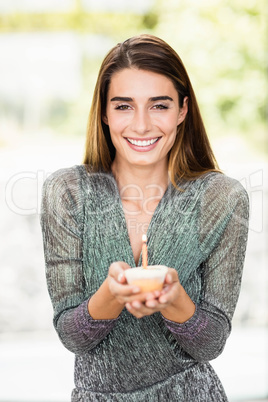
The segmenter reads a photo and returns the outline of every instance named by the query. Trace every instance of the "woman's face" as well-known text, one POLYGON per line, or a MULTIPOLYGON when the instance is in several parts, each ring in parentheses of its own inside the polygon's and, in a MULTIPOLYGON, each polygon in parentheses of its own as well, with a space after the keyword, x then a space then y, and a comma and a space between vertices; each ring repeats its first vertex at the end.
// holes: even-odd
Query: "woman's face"
POLYGON ((144 166, 162 163, 167 166, 168 154, 174 143, 177 131, 177 127, 185 118, 187 111, 187 99, 185 99, 183 107, 179 109, 179 103, 178 94, 171 80, 163 75, 148 71, 131 68, 127 68, 116 73, 112 76, 107 96, 107 106, 106 113, 103 117, 104 122, 109 126, 111 139, 116 150, 116 154, 115 159, 117 163, 126 163, 132 166, 144 166))

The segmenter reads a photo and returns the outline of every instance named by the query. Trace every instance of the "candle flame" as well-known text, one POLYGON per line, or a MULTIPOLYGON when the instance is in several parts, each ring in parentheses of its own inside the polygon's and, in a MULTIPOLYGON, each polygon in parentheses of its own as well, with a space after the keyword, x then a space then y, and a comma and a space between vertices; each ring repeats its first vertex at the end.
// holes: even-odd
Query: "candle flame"
POLYGON ((147 238, 146 234, 143 234, 142 237, 142 242, 147 242, 147 238))

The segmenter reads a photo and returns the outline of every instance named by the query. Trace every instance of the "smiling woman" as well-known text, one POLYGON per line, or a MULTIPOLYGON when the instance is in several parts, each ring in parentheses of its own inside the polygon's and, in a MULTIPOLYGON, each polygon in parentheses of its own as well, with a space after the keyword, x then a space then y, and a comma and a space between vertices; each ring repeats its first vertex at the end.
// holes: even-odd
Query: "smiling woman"
MULTIPOLYGON (((190 179, 209 171, 217 171, 218 167, 209 142, 190 80, 183 64, 176 52, 167 44, 160 39, 149 35, 143 35, 131 38, 117 45, 108 53, 101 66, 95 89, 88 125, 86 149, 84 162, 97 171, 101 168, 108 172, 115 156, 115 148, 111 140, 109 125, 103 118, 106 114, 107 101, 112 101, 108 96, 112 81, 116 80, 116 74, 129 75, 138 75, 150 77, 152 82, 159 74, 175 95, 171 96, 174 107, 177 102, 180 109, 187 110, 187 114, 182 116, 182 123, 177 125, 177 133, 175 141, 168 157, 168 167, 171 181, 175 185, 178 178, 182 177, 190 179), (122 70, 137 70, 127 72, 122 70)), ((119 87, 114 95, 119 109, 128 109, 125 99, 120 99, 124 95, 118 92, 119 87)), ((151 91, 150 98, 167 96, 167 94, 151 91)), ((147 88, 148 83, 143 81, 142 86, 137 77, 135 83, 141 89, 147 88)), ((163 103, 163 98, 160 105, 155 108, 165 108, 169 105, 163 103)), ((134 82, 128 81, 129 88, 135 90, 134 82)), ((133 102, 131 94, 127 93, 124 97, 133 102)))
POLYGON ((61 170, 51 175, 44 184, 41 220, 43 233, 48 287, 54 310, 54 325, 63 344, 76 355, 75 372, 75 388, 72 394, 72 402, 85 401, 152 402, 158 400, 165 401, 226 402, 227 398, 221 383, 209 362, 220 354, 230 333, 232 318, 238 298, 247 239, 248 201, 246 192, 239 183, 219 172, 206 133, 191 84, 183 64, 175 51, 159 38, 142 34, 114 47, 103 61, 96 86, 89 118, 84 165, 61 170), (128 285, 125 270, 142 265, 142 237, 147 233, 148 265, 165 266, 164 288, 145 292, 143 285, 128 285))

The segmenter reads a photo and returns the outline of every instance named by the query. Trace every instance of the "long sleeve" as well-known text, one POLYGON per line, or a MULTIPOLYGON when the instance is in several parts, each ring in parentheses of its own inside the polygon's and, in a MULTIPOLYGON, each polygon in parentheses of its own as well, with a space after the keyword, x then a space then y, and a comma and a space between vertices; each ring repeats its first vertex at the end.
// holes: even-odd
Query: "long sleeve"
POLYGON ((166 325, 185 351, 198 361, 208 361, 217 357, 222 351, 231 330, 231 321, 237 302, 239 294, 247 240, 248 226, 248 195, 238 181, 219 175, 211 181, 205 191, 200 203, 200 210, 198 224, 200 247, 203 257, 203 262, 201 266, 202 278, 202 288, 200 300, 196 305, 195 315, 185 323, 181 324, 165 319, 166 325))
POLYGON ((111 331, 117 320, 94 320, 89 314, 87 308, 89 297, 83 267, 83 229, 84 209, 80 175, 77 168, 70 169, 63 169, 50 176, 46 181, 43 188, 41 216, 41 224, 43 237, 47 284, 54 311, 54 326, 63 344, 72 352, 80 354, 93 348, 111 331))

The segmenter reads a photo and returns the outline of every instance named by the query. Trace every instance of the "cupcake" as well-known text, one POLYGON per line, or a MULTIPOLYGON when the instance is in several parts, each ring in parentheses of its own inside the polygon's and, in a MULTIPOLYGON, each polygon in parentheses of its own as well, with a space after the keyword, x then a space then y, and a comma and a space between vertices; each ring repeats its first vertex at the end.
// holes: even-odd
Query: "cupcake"
POLYGON ((152 266, 147 266, 146 269, 142 267, 131 268, 124 271, 125 276, 127 280, 128 284, 138 286, 141 290, 141 292, 149 292, 157 290, 162 290, 166 274, 167 274, 168 268, 162 265, 154 265, 152 266))

